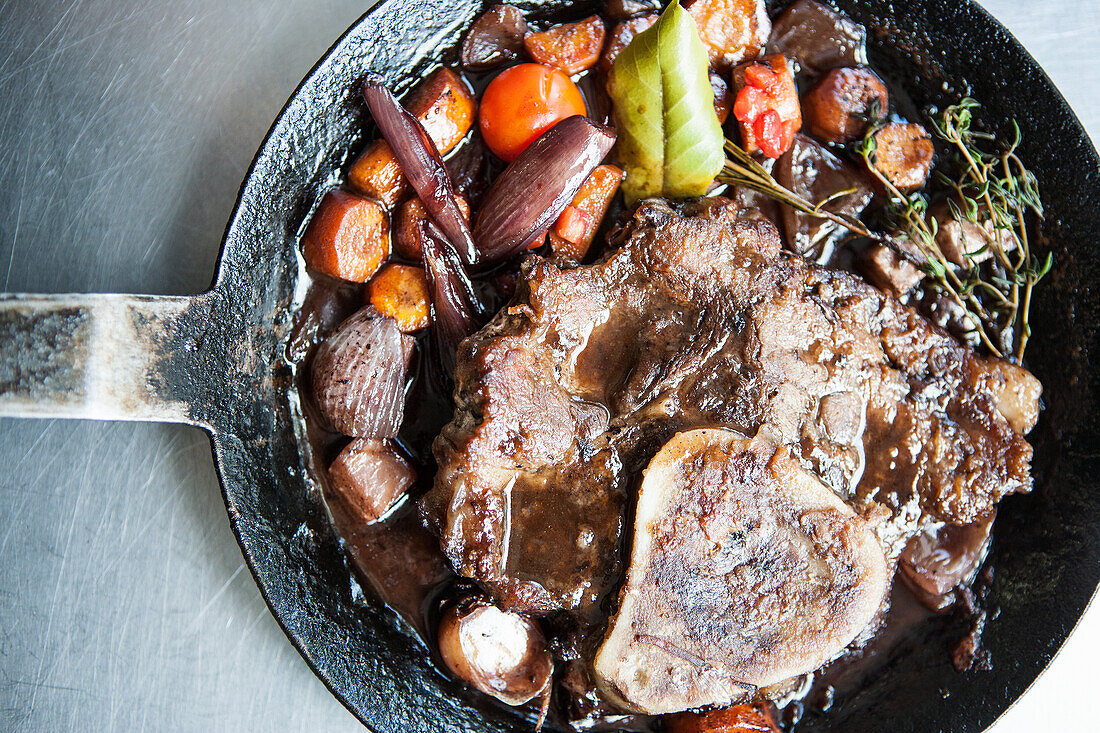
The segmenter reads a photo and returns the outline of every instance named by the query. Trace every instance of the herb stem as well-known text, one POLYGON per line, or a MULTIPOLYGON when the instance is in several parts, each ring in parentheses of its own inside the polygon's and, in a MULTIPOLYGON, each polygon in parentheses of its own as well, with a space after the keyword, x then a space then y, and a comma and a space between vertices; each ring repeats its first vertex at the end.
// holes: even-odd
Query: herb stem
POLYGON ((951 194, 947 202, 958 225, 975 224, 983 245, 977 252, 966 250, 963 255, 972 261, 965 267, 949 261, 937 240, 939 221, 928 214, 928 196, 901 192, 874 164, 875 144, 874 133, 880 126, 871 124, 857 152, 888 194, 888 209, 898 220, 898 233, 875 232, 857 218, 828 210, 827 205, 851 192, 840 190, 814 204, 783 186, 756 160, 732 141, 726 140, 727 159, 718 181, 752 190, 810 216, 829 221, 886 247, 925 272, 962 311, 964 319, 983 346, 998 358, 1010 350, 1021 361, 1031 334, 1028 318, 1034 287, 1051 268, 1051 256, 1041 263, 1031 256, 1026 214, 1044 215, 1036 179, 1015 153, 1022 138, 1017 124, 1015 141, 998 155, 989 154, 977 143, 994 139, 992 135, 972 129, 973 110, 981 105, 968 98, 946 109, 934 124, 938 134, 958 152, 960 175, 954 180, 938 172, 951 194), (978 268, 978 256, 988 250, 993 257, 992 272, 978 268), (1008 341, 1009 330, 1018 324, 1015 350, 1008 341))

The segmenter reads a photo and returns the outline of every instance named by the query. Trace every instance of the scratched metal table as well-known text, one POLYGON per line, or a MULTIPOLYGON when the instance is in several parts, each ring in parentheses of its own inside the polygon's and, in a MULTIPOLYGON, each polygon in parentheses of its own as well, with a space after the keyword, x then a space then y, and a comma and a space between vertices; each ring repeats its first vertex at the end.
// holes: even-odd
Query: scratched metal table
MULTIPOLYGON (((360 730, 356 721, 318 682, 272 620, 245 566, 226 519, 204 433, 177 426, 0 420, 0 730, 360 730)), ((365 0, 182 0, 166 3, 7 0, 0 9, 0 290, 38 292, 119 292, 185 294, 204 290, 211 280, 221 234, 250 159, 284 100, 329 44, 367 8, 365 0)), ((1100 63, 1093 54, 1100 27, 1100 3, 1095 0, 987 0, 985 5, 1022 40, 1056 81, 1095 138, 1100 131, 1100 63)), ((1084 729, 1092 718, 1093 653, 1100 648, 1100 609, 1093 609, 1047 674, 995 728, 996 732, 1084 729)))

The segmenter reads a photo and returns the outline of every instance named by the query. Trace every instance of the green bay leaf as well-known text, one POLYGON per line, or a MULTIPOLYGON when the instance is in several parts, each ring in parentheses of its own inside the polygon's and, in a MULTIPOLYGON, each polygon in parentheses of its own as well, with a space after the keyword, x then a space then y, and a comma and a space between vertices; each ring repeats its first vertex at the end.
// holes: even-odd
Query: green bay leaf
POLYGON ((609 75, 608 88, 613 104, 615 122, 619 137, 619 155, 627 170, 623 188, 628 203, 650 196, 687 197, 703 195, 724 163, 723 133, 713 106, 713 93, 709 78, 707 51, 699 37, 695 20, 674 1, 653 26, 636 36, 616 58, 609 75))

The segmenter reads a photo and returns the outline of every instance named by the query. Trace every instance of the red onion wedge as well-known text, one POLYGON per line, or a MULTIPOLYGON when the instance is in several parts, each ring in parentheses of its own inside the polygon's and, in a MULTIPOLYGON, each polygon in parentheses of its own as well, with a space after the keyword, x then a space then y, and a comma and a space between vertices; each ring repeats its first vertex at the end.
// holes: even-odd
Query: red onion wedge
POLYGON ((345 447, 329 467, 330 485, 336 496, 342 501, 354 520, 361 524, 369 524, 385 516, 406 493, 416 480, 416 472, 405 458, 396 451, 389 441, 357 438, 345 447))
POLYGON ((472 264, 478 260, 478 253, 468 225, 456 203, 453 186, 445 165, 434 143, 419 121, 402 106, 376 75, 371 75, 363 83, 362 92, 373 117, 385 139, 389 144, 403 172, 427 210, 451 244, 467 263, 472 264))
POLYGON ((479 328, 482 315, 478 296, 461 263, 451 247, 447 244, 438 228, 429 221, 422 221, 421 225, 423 249, 423 260, 432 301, 432 329, 444 372, 451 378, 454 372, 454 356, 460 342, 479 328))
POLYGON ((478 243, 480 260, 487 264, 504 260, 521 251, 551 226, 569 204, 591 172, 598 166, 614 144, 616 136, 614 130, 582 116, 572 116, 560 122, 545 132, 526 148, 494 182, 485 195, 474 228, 474 238, 478 243))
POLYGON ((387 438, 396 436, 403 420, 405 378, 414 343, 413 337, 401 333, 393 318, 381 316, 372 306, 367 306, 348 318, 318 348, 311 369, 313 394, 322 416, 335 431, 354 437, 387 438))

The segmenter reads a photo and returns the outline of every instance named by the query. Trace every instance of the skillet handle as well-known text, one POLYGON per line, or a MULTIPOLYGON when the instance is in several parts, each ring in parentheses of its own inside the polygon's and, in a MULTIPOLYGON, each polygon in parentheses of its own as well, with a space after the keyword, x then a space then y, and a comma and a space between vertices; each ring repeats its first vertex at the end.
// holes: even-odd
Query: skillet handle
POLYGON ((181 297, 99 294, 46 296, 42 295, 0 294, 0 416, 173 422, 204 425, 194 406, 208 401, 200 391, 209 381, 201 377, 201 348, 207 327, 202 321, 207 295, 181 297))

